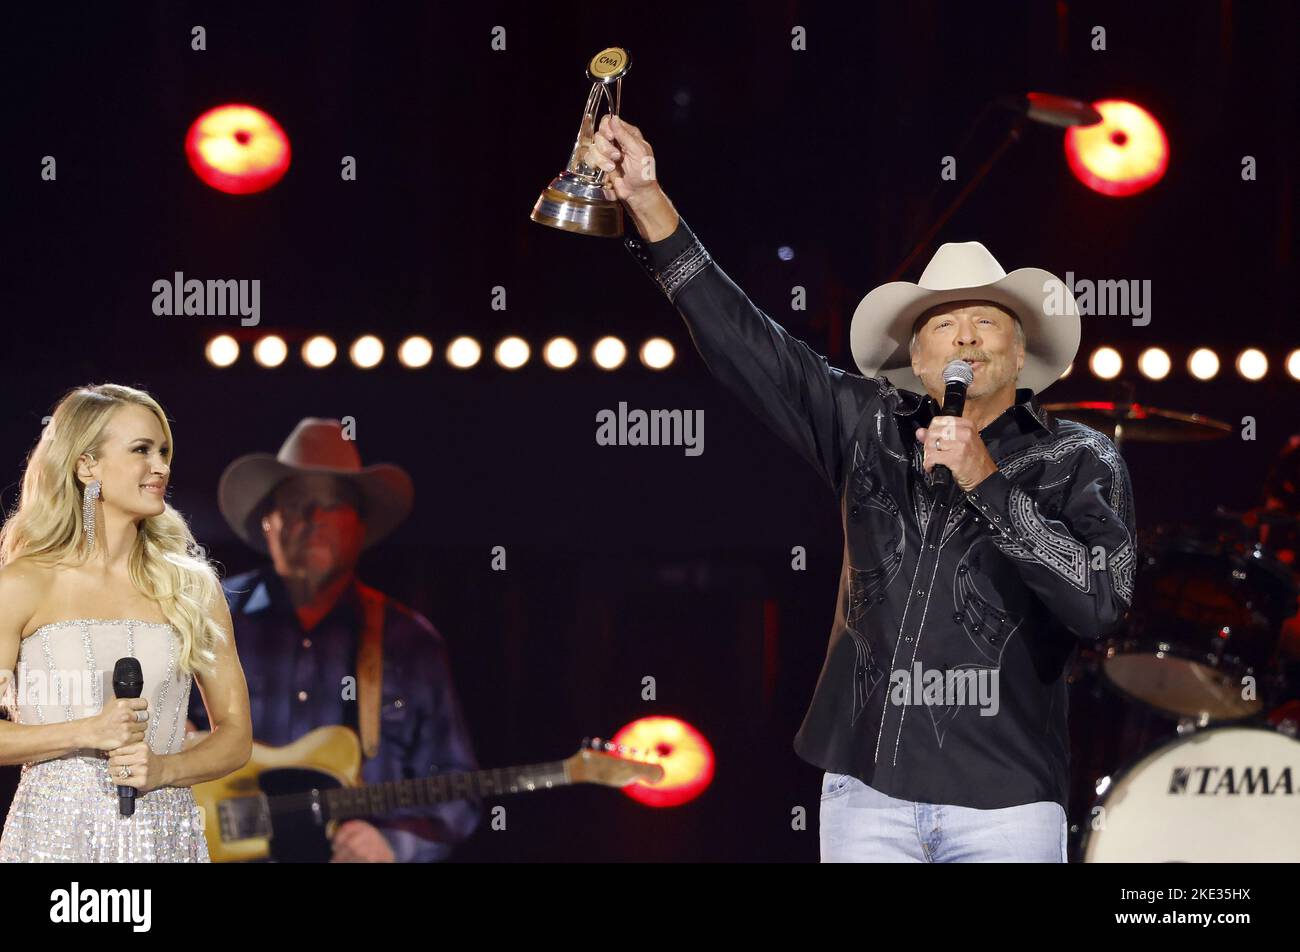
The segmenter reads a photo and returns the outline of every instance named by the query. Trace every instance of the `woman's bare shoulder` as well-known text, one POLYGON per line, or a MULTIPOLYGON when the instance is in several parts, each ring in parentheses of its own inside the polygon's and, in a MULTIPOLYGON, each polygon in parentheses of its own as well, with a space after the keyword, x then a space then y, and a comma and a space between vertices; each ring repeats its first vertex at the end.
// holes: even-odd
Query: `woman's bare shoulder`
POLYGON ((53 583, 56 570, 56 566, 26 558, 19 558, 0 567, 0 590, 8 589, 12 594, 18 595, 25 591, 47 591, 53 583))
POLYGON ((28 559, 17 559, 0 567, 0 622, 6 629, 15 628, 21 630, 34 615, 53 585, 55 567, 28 559))

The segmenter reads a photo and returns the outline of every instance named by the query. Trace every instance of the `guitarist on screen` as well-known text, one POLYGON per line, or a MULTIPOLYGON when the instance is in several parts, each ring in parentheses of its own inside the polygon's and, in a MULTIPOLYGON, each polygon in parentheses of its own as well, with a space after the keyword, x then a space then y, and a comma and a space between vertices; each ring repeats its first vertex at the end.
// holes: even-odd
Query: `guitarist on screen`
MULTIPOLYGON (((235 533, 255 550, 269 554, 273 565, 228 579, 224 584, 249 690, 254 737, 259 743, 282 747, 323 725, 343 725, 358 733, 364 757, 360 779, 367 785, 478 767, 453 682, 443 638, 426 618, 357 580, 355 569, 360 553, 390 534, 409 514, 413 501, 412 480, 401 467, 385 463, 362 468, 358 451, 338 420, 302 419, 275 456, 263 453, 243 456, 226 468, 219 485, 219 509, 235 533)), ((350 819, 340 824, 331 841, 331 862, 432 862, 442 860, 474 830, 479 820, 479 804, 465 799, 426 807, 411 807, 371 819, 350 819)), ((203 704, 191 704, 189 729, 208 729, 203 704)))

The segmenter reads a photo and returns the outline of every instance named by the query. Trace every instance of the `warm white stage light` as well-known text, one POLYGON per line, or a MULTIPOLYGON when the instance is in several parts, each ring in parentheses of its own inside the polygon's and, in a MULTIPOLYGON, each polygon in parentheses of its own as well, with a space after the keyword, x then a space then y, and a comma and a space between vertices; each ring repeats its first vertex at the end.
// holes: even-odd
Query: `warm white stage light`
POLYGON ((1193 377, 1199 380, 1206 381, 1214 378, 1220 370, 1220 360, 1216 352, 1208 348, 1198 348, 1189 356, 1188 365, 1189 371, 1193 377))
POLYGON ((423 368, 429 364, 433 355, 433 347, 430 341, 422 336, 417 335, 406 338, 399 346, 398 353, 399 362, 408 368, 415 369, 423 368))
POLYGON ((465 369, 475 366, 481 358, 482 349, 479 343, 473 337, 461 336, 453 340, 447 347, 447 359, 451 365, 460 369, 465 369))
POLYGON ((554 369, 568 369, 576 363, 578 352, 576 344, 570 339, 566 337, 555 337, 548 341, 544 348, 543 354, 545 362, 554 369))
POLYGON ((253 356, 257 363, 266 368, 274 368, 283 364, 287 357, 288 351, 287 345, 283 338, 276 335, 267 335, 258 340, 253 349, 253 356))
POLYGON ((205 355, 208 361, 217 367, 227 367, 233 364, 238 358, 240 349, 237 341, 229 335, 220 335, 211 339, 205 347, 205 355))
POLYGON ((1291 352, 1288 357, 1286 363, 1287 372, 1295 379, 1300 380, 1300 349, 1296 349, 1291 352))
POLYGON ((1123 364, 1121 355, 1113 348, 1106 346, 1093 350, 1089 363, 1090 368, 1095 376, 1107 380, 1115 378, 1121 372, 1123 364))
POLYGON ((639 356, 643 365, 650 369, 661 370, 672 364, 675 358, 675 350, 670 341, 660 337, 655 337, 645 341, 641 347, 639 356))
POLYGON ((1138 366, 1141 373, 1149 379, 1154 380, 1162 380, 1171 372, 1172 362, 1168 353, 1160 347, 1151 347, 1142 352, 1138 360, 1138 366))
POLYGON ((375 367, 383 360, 384 346, 381 340, 373 335, 364 335, 353 342, 348 353, 354 365, 363 369, 369 369, 375 367))
POLYGON ((530 354, 529 344, 521 338, 514 335, 503 339, 496 346, 494 356, 498 364, 503 368, 513 370, 523 366, 528 361, 530 354))
POLYGON ((329 337, 322 335, 316 335, 304 342, 302 349, 302 358, 307 365, 314 368, 324 368, 333 363, 337 355, 337 348, 334 342, 329 337))
POLYGON ((627 347, 618 337, 608 336, 597 341, 593 347, 592 352, 593 361, 601 368, 607 370, 616 369, 623 364, 627 356, 627 347))
POLYGON ((1268 370, 1268 359, 1263 352, 1255 348, 1249 348, 1242 351, 1236 359, 1236 369, 1241 376, 1250 381, 1258 381, 1266 375, 1268 370))

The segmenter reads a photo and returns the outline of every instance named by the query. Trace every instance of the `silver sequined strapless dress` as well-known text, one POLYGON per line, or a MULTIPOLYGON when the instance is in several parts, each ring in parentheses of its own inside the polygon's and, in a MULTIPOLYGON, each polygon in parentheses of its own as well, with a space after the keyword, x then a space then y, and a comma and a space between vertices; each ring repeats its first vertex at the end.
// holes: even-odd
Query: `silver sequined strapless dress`
MULTIPOLYGON (((116 783, 109 776, 105 753, 84 749, 57 759, 23 765, 21 776, 0 840, 0 862, 210 862, 198 807, 189 787, 163 787, 138 796, 133 817, 120 817, 116 783)), ((139 659, 145 682, 141 696, 149 699, 150 718, 145 737, 156 755, 175 753, 181 750, 192 677, 178 672, 179 636, 170 625, 126 620, 76 620, 45 625, 20 642, 18 681, 27 685, 11 716, 17 723, 38 724, 71 720, 96 714, 113 695, 112 675, 117 659, 130 655, 139 659)))

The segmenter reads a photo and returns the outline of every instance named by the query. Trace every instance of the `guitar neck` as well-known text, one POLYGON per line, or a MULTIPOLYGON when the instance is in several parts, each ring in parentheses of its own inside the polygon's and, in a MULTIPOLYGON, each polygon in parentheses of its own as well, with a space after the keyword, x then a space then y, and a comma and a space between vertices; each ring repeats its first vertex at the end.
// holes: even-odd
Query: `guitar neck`
POLYGON ((351 788, 333 788, 325 792, 330 818, 343 819, 391 813, 403 808, 427 806, 470 797, 482 798, 497 795, 518 793, 569 785, 565 760, 545 763, 468 772, 447 773, 424 778, 388 782, 351 788))

